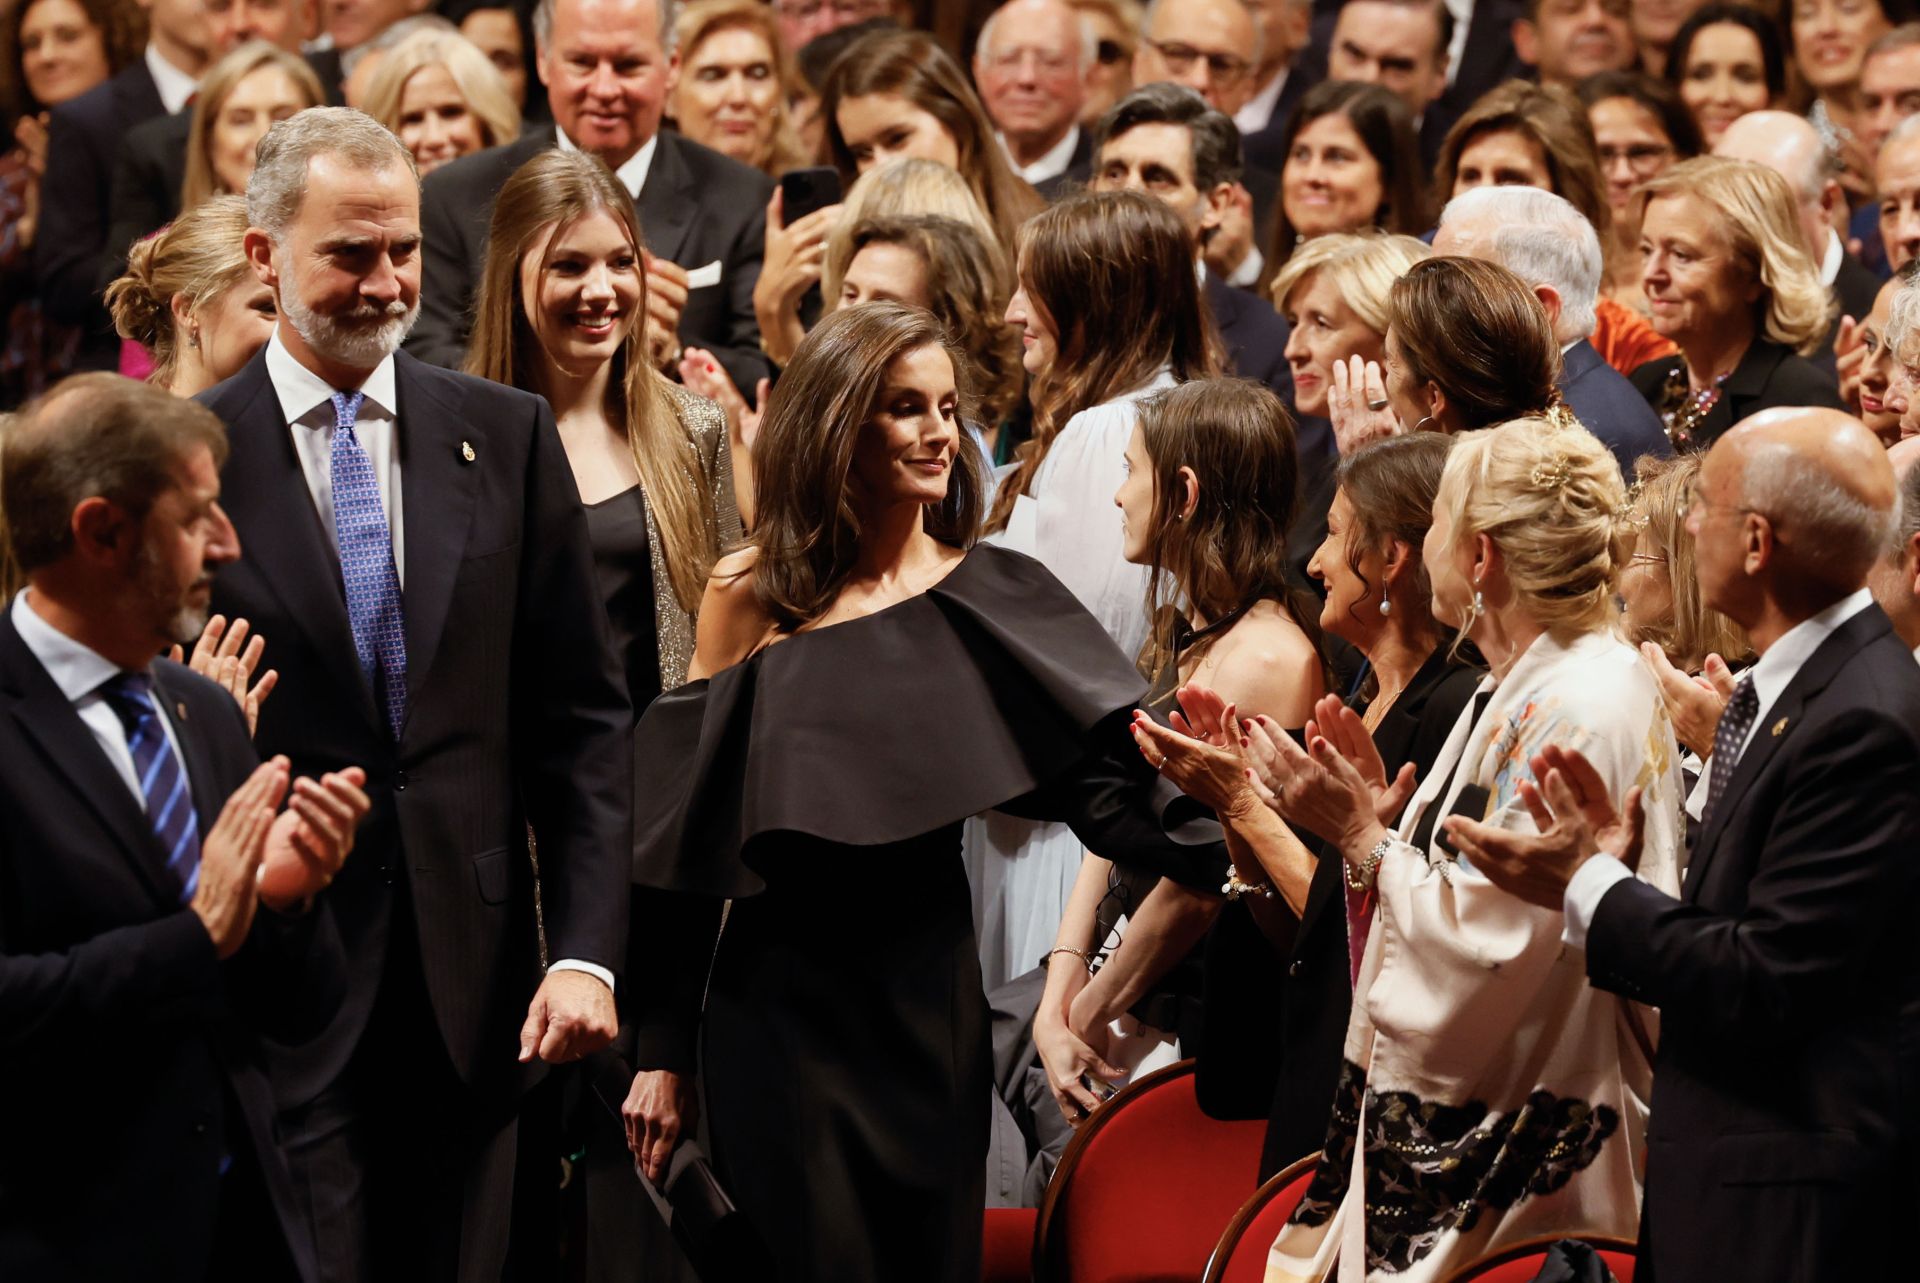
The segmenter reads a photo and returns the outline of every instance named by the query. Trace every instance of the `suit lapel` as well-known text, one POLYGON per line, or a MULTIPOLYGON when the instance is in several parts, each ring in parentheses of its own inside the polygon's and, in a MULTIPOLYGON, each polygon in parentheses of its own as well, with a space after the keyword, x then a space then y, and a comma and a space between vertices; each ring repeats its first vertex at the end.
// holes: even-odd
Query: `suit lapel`
POLYGON ((406 577, 404 598, 409 696, 419 690, 429 670, 448 615, 454 583, 463 555, 478 482, 479 464, 468 460, 468 446, 477 459, 488 449, 481 424, 465 421, 457 396, 450 400, 439 380, 429 380, 419 363, 402 352, 395 356, 398 445, 402 462, 406 577))
POLYGON ((1878 606, 1870 606, 1834 631, 1804 663, 1778 699, 1765 710, 1721 797, 1716 800, 1699 837, 1699 848, 1689 863, 1682 895, 1689 901, 1697 900, 1708 867, 1733 814, 1780 748, 1800 729, 1807 700, 1819 693, 1862 646, 1890 626, 1878 606))
POLYGON ((360 709, 369 724, 384 729, 384 719, 376 717, 369 686, 359 667, 340 576, 338 555, 321 524, 286 422, 266 370, 263 349, 240 376, 238 411, 229 421, 230 456, 223 474, 222 501, 243 537, 243 555, 306 635, 329 673, 360 709))
POLYGON ((7 611, 0 610, 0 689, 4 689, 11 713, 28 737, 36 742, 77 797, 78 808, 91 813, 114 839, 138 877, 160 903, 177 908, 179 894, 162 881, 163 858, 144 811, 72 705, 19 636, 7 611))
POLYGON ((216 794, 216 773, 200 730, 187 715, 187 708, 164 665, 156 664, 153 672, 157 701, 172 730, 175 742, 179 745, 187 773, 202 843, 228 799, 216 794))
MULTIPOLYGON (((648 249, 657 256, 677 262, 686 242, 698 204, 691 187, 691 175, 674 135, 663 131, 659 134, 655 153, 636 203, 648 249)), ((704 264, 683 264, 683 268, 694 269, 704 264)))

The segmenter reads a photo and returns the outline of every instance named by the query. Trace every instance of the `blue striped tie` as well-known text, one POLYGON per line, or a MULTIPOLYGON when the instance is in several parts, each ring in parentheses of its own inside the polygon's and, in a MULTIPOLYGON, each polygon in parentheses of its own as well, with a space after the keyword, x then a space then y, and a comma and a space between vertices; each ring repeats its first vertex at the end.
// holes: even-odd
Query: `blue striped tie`
POLYGON ((391 532, 370 458, 353 429, 365 394, 331 394, 337 420, 330 447, 331 483, 337 542, 351 627, 359 663, 397 741, 405 720, 407 664, 402 596, 392 552, 391 532))
POLYGON ((166 867, 181 885, 180 901, 190 902, 197 886, 200 857, 200 837, 186 773, 163 728, 152 698, 152 680, 147 674, 124 672, 100 686, 99 691, 123 722, 148 818, 166 856, 166 867))

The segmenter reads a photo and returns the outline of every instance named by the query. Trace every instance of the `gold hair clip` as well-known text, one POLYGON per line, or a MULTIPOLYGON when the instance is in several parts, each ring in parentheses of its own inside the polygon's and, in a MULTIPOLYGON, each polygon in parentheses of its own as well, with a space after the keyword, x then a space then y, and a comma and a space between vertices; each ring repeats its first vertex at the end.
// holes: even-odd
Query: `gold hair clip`
POLYGON ((1532 471, 1530 479, 1534 489, 1546 490, 1557 489, 1566 485, 1571 478, 1572 472, 1568 459, 1564 456, 1557 456, 1551 461, 1536 465, 1532 471))

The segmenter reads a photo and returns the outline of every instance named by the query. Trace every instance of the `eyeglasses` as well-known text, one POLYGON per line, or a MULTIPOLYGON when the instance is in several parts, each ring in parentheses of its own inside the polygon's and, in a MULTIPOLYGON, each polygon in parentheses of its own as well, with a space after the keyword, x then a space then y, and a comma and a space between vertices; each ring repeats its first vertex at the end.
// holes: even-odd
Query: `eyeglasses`
POLYGON ((1250 71, 1250 62, 1233 54, 1205 52, 1187 44, 1176 42, 1164 43, 1143 37, 1144 42, 1156 50, 1167 64, 1170 71, 1179 77, 1191 72, 1198 61, 1205 60, 1211 80, 1221 83, 1234 83, 1250 71))
POLYGON ((805 23, 816 18, 824 11, 830 11, 837 18, 852 20, 880 16, 885 10, 886 6, 883 0, 773 0, 773 8, 780 17, 805 23))
POLYGON ((1111 66, 1130 59, 1134 52, 1117 40, 1109 39, 1100 39, 1096 45, 1096 55, 1098 62, 1104 66, 1111 66))
POLYGON ((1643 174, 1649 173, 1674 152, 1671 146, 1658 144, 1640 144, 1626 147, 1602 147, 1597 150, 1602 169, 1611 168, 1615 163, 1624 161, 1633 172, 1643 174))

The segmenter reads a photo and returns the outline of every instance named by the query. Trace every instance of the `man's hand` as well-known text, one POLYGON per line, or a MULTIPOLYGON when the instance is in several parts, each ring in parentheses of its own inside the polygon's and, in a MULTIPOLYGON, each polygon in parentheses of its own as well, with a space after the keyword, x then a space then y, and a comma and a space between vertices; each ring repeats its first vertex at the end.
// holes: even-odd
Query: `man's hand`
POLYGON ((698 1095, 682 1075, 665 1070, 644 1070, 636 1073, 621 1111, 629 1148, 648 1180, 657 1186, 666 1174, 673 1151, 682 1138, 693 1133, 698 1125, 698 1095))
POLYGON ((1654 642, 1644 642, 1640 651, 1656 676, 1668 715, 1680 743, 1702 758, 1710 756, 1720 719, 1737 683, 1736 677, 1719 654, 1706 656, 1703 676, 1694 677, 1679 671, 1654 642))
POLYGON ((1644 843, 1644 812, 1640 788, 1629 790, 1624 814, 1615 812, 1604 781, 1585 757, 1576 751, 1550 747, 1532 759, 1533 779, 1521 781, 1518 792, 1540 832, 1526 835, 1455 815, 1443 821, 1458 850, 1493 884, 1528 903, 1556 911, 1563 910, 1567 885, 1582 864, 1595 853, 1613 854, 1631 869, 1637 867, 1644 843))
POLYGON ((650 357, 656 369, 667 370, 678 360, 682 350, 677 328, 688 297, 688 272, 678 264, 643 251, 646 274, 646 340, 650 357))
POLYGON ((256 635, 247 643, 250 624, 246 619, 235 619, 230 630, 225 616, 216 614, 209 619, 190 656, 185 658, 179 645, 172 646, 169 656, 175 663, 184 662, 194 671, 226 689, 243 711, 251 734, 256 728, 260 708, 277 684, 277 670, 268 670, 256 683, 253 679, 264 650, 264 638, 256 635))
POLYGON ((197 885, 189 906, 205 925, 220 960, 229 958, 243 946, 256 911, 258 873, 274 815, 288 785, 289 765, 286 757, 276 757, 258 766, 245 783, 231 795, 201 845, 197 885))
POLYGON ((370 801, 363 789, 366 773, 356 766, 315 779, 303 778, 294 783, 288 809, 278 816, 270 828, 258 877, 259 900, 275 911, 285 911, 303 904, 330 884, 353 846, 358 827, 370 809, 370 801))
POLYGON ((617 1032, 618 1019, 612 992, 605 983, 590 974, 574 970, 549 971, 532 1000, 521 1033, 520 1062, 529 1062, 537 1055, 543 1061, 554 1064, 577 1060, 609 1045, 617 1032))

